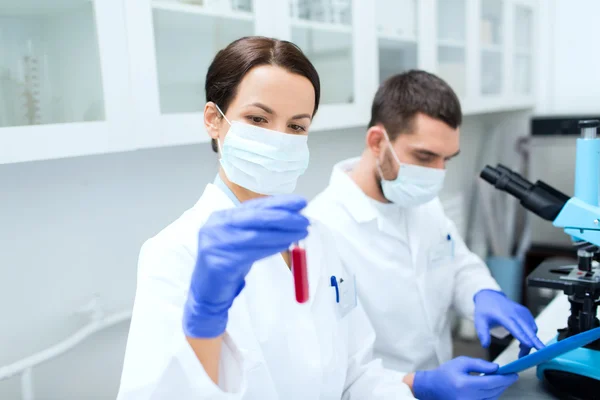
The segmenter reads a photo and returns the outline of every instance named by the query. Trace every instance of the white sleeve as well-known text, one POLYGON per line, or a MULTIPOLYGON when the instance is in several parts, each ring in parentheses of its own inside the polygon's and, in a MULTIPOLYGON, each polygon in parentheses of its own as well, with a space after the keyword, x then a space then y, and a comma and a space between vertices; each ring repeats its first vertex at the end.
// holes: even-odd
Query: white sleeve
POLYGON ((455 270, 455 283, 453 293, 453 306, 461 316, 472 320, 474 317, 474 302, 473 298, 476 293, 485 289, 500 290, 499 286, 493 277, 492 277, 488 268, 481 258, 469 250, 460 235, 455 225, 451 220, 447 218, 450 234, 454 241, 454 259, 453 263, 455 270))
POLYGON ((118 400, 155 400, 164 399, 225 400, 242 399, 245 391, 242 355, 227 332, 224 336, 220 360, 219 385, 215 385, 207 374, 185 338, 182 326, 183 306, 186 299, 191 275, 195 262, 189 253, 166 248, 152 239, 145 243, 141 250, 138 269, 138 284, 122 374, 118 400))
POLYGON ((403 382, 404 374, 384 368, 380 359, 373 359, 373 348, 375 341, 375 333, 360 303, 345 317, 350 319, 348 336, 349 354, 348 367, 345 388, 342 400, 384 400, 414 399, 411 389, 403 382))

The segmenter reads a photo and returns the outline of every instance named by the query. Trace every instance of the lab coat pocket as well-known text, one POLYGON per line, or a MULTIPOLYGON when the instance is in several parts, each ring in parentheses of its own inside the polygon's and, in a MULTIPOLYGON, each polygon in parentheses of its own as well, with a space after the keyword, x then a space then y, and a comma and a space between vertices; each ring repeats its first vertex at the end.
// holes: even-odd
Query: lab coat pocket
POLYGON ((336 311, 339 318, 341 319, 345 317, 353 310, 357 307, 357 300, 356 277, 353 273, 352 275, 339 276, 331 276, 330 283, 334 290, 336 306, 336 311))
POLYGON ((451 262, 454 258, 454 241, 449 234, 447 237, 437 243, 433 244, 429 251, 428 256, 428 264, 430 269, 436 269, 443 265, 451 262))

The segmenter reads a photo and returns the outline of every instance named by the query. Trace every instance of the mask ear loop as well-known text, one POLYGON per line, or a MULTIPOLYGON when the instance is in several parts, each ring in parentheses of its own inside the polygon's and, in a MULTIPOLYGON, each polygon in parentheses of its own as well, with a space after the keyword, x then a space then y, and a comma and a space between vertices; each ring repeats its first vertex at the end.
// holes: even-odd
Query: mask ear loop
MULTIPOLYGON (((230 126, 231 126, 231 123, 227 118, 220 108, 216 103, 214 103, 216 108, 218 111, 230 126)), ((219 154, 222 158, 222 148, 219 137, 218 139, 217 137, 217 144, 219 152, 219 154)))
POLYGON ((399 166, 400 167, 401 167, 401 163, 392 145, 386 130, 383 127, 382 130, 383 132, 389 147, 393 157, 399 166))

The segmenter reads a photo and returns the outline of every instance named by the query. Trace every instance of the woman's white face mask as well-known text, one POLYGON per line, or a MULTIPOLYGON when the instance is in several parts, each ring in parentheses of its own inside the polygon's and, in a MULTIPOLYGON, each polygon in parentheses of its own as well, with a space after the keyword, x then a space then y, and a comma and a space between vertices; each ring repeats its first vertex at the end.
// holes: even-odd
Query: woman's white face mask
POLYGON ((309 161, 309 152, 306 135, 300 135, 288 134, 236 121, 230 122, 217 105, 218 110, 230 126, 222 146, 218 139, 220 162, 228 179, 232 182, 253 192, 265 195, 285 194, 294 192, 299 177, 306 171, 309 161))
POLYGON ((443 169, 439 169, 401 163, 393 148, 386 131, 384 129, 384 134, 392 155, 399 166, 397 177, 393 180, 384 180, 379 161, 377 159, 377 168, 381 178, 381 184, 383 193, 385 198, 401 207, 414 207, 428 202, 437 197, 443 186, 446 171, 443 169))

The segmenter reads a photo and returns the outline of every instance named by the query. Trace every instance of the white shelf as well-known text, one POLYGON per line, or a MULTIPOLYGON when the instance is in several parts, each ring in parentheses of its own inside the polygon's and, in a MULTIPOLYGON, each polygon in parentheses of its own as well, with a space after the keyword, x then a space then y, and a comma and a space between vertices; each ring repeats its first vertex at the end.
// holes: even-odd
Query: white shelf
POLYGON ((519 48, 515 49, 515 55, 526 56, 531 56, 532 54, 532 50, 527 48, 519 48))
POLYGON ((407 35, 403 35, 393 34, 385 32, 378 32, 377 36, 379 39, 383 39, 387 41, 403 43, 417 43, 417 39, 415 36, 407 35))
POLYGON ((486 44, 488 45, 481 45, 481 50, 482 52, 493 53, 502 53, 503 51, 503 47, 500 45, 490 44, 486 44))
POLYGON ((497 112, 503 112, 523 110, 529 109, 535 107, 535 100, 534 96, 515 95, 509 96, 483 95, 475 99, 461 98, 461 103, 463 115, 468 116, 497 112))
POLYGON ((350 34, 352 33, 352 26, 339 24, 335 24, 313 21, 295 18, 292 18, 292 27, 295 28, 313 29, 318 30, 329 32, 345 33, 350 34))
POLYGON ((452 39, 439 39, 438 42, 438 46, 442 47, 459 48, 464 48, 467 46, 466 45, 465 41, 452 39))
POLYGON ((57 14, 83 6, 92 2, 92 0, 54 0, 50 1, 46 0, 20 0, 16 1, 8 2, 8 4, 1 4, 7 2, 0 2, 0 13, 4 16, 15 16, 38 15, 46 15, 57 14))
POLYGON ((224 11, 224 10, 208 8, 198 5, 179 3, 175 1, 159 0, 153 0, 152 5, 153 9, 176 12, 188 14, 202 15, 204 16, 225 18, 246 21, 254 21, 255 17, 253 13, 244 11, 232 10, 224 11))

